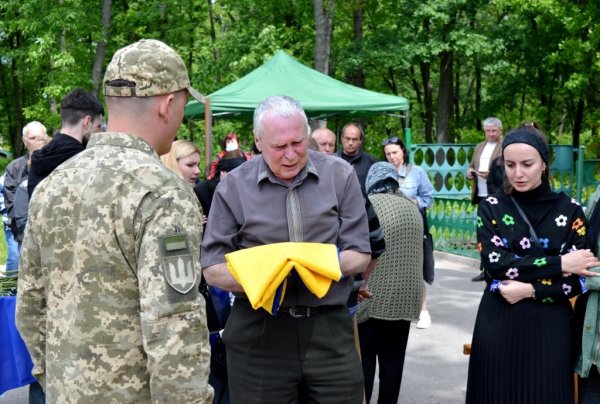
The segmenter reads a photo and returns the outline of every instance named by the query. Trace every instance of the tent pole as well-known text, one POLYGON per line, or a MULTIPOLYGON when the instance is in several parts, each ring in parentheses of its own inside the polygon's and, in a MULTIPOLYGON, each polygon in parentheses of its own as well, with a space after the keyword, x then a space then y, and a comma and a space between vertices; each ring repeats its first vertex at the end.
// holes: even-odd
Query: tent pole
POLYGON ((412 150, 411 149, 411 145, 412 141, 411 136, 411 129, 409 125, 409 114, 408 110, 407 110, 404 117, 404 123, 405 129, 404 127, 405 137, 405 145, 408 151, 412 150))
MULTIPOLYGON (((205 166, 207 170, 211 162, 212 150, 212 116, 210 102, 210 98, 204 98, 205 122, 205 166)), ((205 170, 205 177, 207 173, 205 170)))
MULTIPOLYGON (((338 132, 339 130, 339 116, 336 116, 335 125, 335 130, 334 130, 336 138, 335 149, 336 154, 338 150, 341 150, 340 145, 340 136, 338 132)), ((341 156, 341 151, 340 154, 341 156)))

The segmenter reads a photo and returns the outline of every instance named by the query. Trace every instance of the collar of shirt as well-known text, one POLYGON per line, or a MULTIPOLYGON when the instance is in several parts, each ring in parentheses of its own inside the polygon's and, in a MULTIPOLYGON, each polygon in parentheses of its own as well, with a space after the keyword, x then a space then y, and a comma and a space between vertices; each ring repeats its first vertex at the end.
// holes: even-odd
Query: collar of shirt
POLYGON ((407 173, 407 165, 405 164, 403 164, 401 168, 398 170, 399 176, 403 178, 406 177, 407 173))
POLYGON ((264 159, 261 155, 258 168, 257 185, 263 181, 268 179, 270 182, 282 185, 288 187, 297 183, 301 183, 307 176, 309 174, 314 175, 318 180, 319 176, 317 170, 314 164, 311 159, 309 154, 306 166, 303 168, 290 184, 288 184, 284 181, 276 177, 266 163, 264 159))
POLYGON ((141 137, 121 132, 109 132, 105 133, 97 133, 92 135, 89 140, 88 147, 105 145, 130 148, 136 149, 150 155, 155 155, 158 159, 158 156, 152 147, 144 140, 141 137))
POLYGON ((358 151, 356 154, 351 156, 346 154, 342 151, 337 152, 339 157, 340 157, 349 163, 352 164, 356 161, 361 159, 363 155, 363 151, 360 147, 358 151))

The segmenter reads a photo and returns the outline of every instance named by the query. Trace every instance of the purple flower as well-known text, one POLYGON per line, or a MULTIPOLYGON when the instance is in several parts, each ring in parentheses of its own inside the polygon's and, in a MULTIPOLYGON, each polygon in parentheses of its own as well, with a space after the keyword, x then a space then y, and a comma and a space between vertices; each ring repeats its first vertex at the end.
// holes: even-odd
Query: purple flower
POLYGON ((506 271, 506 276, 511 279, 514 279, 518 277, 519 276, 519 272, 517 268, 509 268, 507 272, 506 271))
POLYGON ((502 240, 501 240, 499 236, 495 235, 494 235, 491 240, 491 241, 495 246, 500 247, 504 245, 502 240))
POLYGON ((523 249, 527 249, 531 248, 531 244, 530 240, 526 237, 524 237, 520 242, 520 244, 523 249))

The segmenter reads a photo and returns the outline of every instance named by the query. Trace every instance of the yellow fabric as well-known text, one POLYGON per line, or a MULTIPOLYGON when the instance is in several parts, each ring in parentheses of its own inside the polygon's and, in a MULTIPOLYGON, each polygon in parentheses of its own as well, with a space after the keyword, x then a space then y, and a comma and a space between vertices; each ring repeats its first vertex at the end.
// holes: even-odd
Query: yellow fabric
POLYGON ((296 242, 283 242, 249 248, 230 253, 225 255, 228 268, 232 275, 243 288, 251 304, 254 309, 263 308, 272 314, 274 305, 278 307, 283 300, 285 294, 286 278, 294 267, 307 288, 318 297, 322 298, 328 291, 332 281, 340 281, 341 273, 336 245, 331 244, 296 242), (276 291, 281 286, 281 295, 279 301, 275 303, 276 291))

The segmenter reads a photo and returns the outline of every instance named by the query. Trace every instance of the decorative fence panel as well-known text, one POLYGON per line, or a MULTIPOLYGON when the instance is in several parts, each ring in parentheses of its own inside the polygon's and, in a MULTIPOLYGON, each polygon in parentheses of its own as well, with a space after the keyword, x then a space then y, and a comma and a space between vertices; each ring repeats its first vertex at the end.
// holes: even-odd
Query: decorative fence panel
MULTIPOLYGON (((470 257, 477 257, 475 224, 477 208, 470 203, 471 181, 467 180, 465 174, 474 152, 475 144, 413 144, 411 148, 411 162, 423 168, 428 174, 434 188, 434 204, 428 211, 428 217, 436 249, 470 257)), ((574 155, 572 145, 551 145, 551 170, 554 189, 579 198, 585 204, 588 198, 600 183, 600 160, 587 160, 577 163, 576 156, 583 156, 583 146, 574 155), (581 190, 577 189, 580 183, 581 190)))

